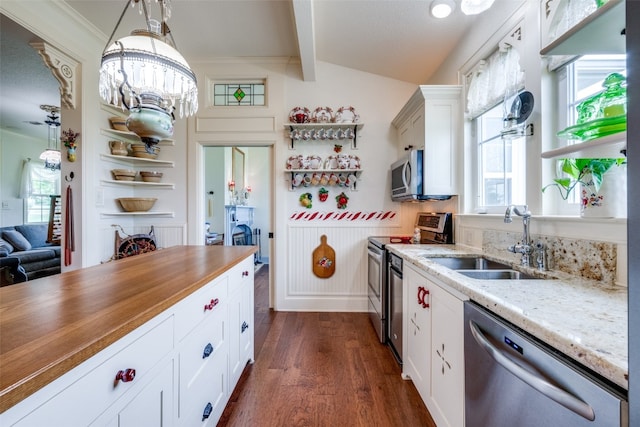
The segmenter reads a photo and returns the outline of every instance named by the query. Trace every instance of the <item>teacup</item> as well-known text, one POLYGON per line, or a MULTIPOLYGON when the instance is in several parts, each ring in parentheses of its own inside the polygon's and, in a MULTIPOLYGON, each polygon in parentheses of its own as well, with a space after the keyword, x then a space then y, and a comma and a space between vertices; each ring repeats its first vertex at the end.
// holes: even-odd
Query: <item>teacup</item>
POLYGON ((292 185, 295 187, 297 187, 301 185, 303 181, 303 175, 301 174, 295 174, 292 181, 292 185))
POLYGON ((359 159, 356 157, 354 157, 349 160, 349 168, 352 169, 358 169, 360 165, 359 164, 359 159))
POLYGON ((342 174, 341 173, 338 177, 338 185, 342 187, 343 187, 347 185, 347 177, 342 174))
POLYGON ((338 177, 337 175, 332 173, 329 177, 329 185, 336 185, 338 181, 338 177))
POLYGON ((354 188, 356 183, 357 179, 356 175, 352 174, 349 174, 346 181, 346 186, 351 187, 349 188, 354 188))
POLYGON ((314 173, 311 177, 311 185, 318 185, 321 181, 321 174, 319 173, 314 173))
POLYGON ((329 182, 329 175, 323 172, 320 178, 320 184, 323 185, 327 185, 329 182))
POLYGON ((305 174, 303 178, 303 186, 306 187, 310 186, 312 183, 312 179, 310 175, 309 174, 305 174))
POLYGON ((310 157, 310 167, 313 169, 317 169, 320 167, 322 160, 319 156, 315 155, 310 157))

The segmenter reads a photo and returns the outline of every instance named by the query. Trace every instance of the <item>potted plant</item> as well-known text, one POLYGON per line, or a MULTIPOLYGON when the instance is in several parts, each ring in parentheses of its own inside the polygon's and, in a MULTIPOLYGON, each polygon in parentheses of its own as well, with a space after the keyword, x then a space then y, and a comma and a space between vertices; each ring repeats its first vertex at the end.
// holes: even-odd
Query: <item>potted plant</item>
POLYGON ((563 199, 567 199, 576 185, 580 184, 594 187, 597 194, 603 182, 604 174, 614 166, 618 166, 625 163, 625 158, 620 158, 616 159, 612 158, 591 159, 571 158, 559 159, 561 169, 567 176, 554 179, 554 183, 545 186, 542 190, 543 192, 548 188, 553 186, 557 187, 563 199))

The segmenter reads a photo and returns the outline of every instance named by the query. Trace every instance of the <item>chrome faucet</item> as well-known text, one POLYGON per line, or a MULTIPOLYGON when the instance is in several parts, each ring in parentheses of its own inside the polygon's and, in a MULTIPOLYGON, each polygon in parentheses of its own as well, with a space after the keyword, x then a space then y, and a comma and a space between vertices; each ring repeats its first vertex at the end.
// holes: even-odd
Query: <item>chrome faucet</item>
POLYGON ((531 213, 528 209, 527 205, 524 205, 522 211, 514 205, 510 205, 506 210, 504 220, 505 223, 511 223, 513 213, 523 218, 523 237, 521 243, 509 246, 508 249, 510 252, 522 254, 521 265, 528 267, 531 265, 531 255, 533 248, 531 244, 530 233, 529 228, 531 213))

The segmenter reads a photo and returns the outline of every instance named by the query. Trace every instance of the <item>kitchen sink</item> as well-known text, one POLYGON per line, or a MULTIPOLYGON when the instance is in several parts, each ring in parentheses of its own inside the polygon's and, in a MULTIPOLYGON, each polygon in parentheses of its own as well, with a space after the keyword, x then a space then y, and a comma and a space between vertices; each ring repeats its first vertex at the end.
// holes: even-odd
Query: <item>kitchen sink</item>
POLYGON ((481 257, 424 257, 428 260, 439 264, 450 269, 455 270, 512 270, 510 265, 494 261, 481 257))
POLYGON ((509 269, 487 270, 482 270, 472 269, 470 270, 457 270, 457 272, 471 278, 485 280, 514 280, 537 279, 537 277, 526 274, 519 271, 509 269))

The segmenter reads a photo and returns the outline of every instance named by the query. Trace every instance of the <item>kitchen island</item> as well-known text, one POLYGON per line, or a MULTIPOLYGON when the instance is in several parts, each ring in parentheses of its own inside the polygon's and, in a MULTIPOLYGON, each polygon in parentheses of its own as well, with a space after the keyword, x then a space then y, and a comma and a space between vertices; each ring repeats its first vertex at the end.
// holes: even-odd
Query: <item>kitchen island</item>
MULTIPOLYGON (((227 290, 231 302, 235 284, 250 285, 250 293, 243 293, 251 310, 251 320, 242 326, 242 333, 252 325, 253 301, 253 254, 257 249, 252 246, 177 246, 120 260, 6 287, 0 289, 0 414, 5 412, 53 382, 58 381, 70 371, 136 332, 150 323, 149 330, 162 330, 158 337, 162 339, 167 335, 168 347, 165 358, 178 365, 177 344, 182 338, 186 343, 198 326, 210 320, 200 320, 204 315, 221 316, 220 324, 227 325, 227 316, 238 315, 232 304, 227 304, 227 290), (191 302, 195 296, 207 298, 204 305, 197 301, 191 302), (200 294, 210 289, 216 294, 215 298, 200 294), (182 315, 186 310, 192 308, 192 312, 182 315)), ((230 347, 225 334, 224 344, 214 349, 230 347)), ((252 338, 248 357, 253 358, 252 338)))
MULTIPOLYGON (((580 278, 554 271, 539 273, 532 269, 525 269, 528 273, 540 275, 540 279, 516 280, 480 280, 470 278, 427 259, 429 257, 472 256, 492 257, 486 254, 458 245, 387 245, 388 249, 400 256, 409 263, 527 332, 623 389, 628 391, 627 316, 627 292, 625 288, 614 286, 605 286, 595 281, 580 278)), ((523 267, 514 266, 517 270, 523 267)))

